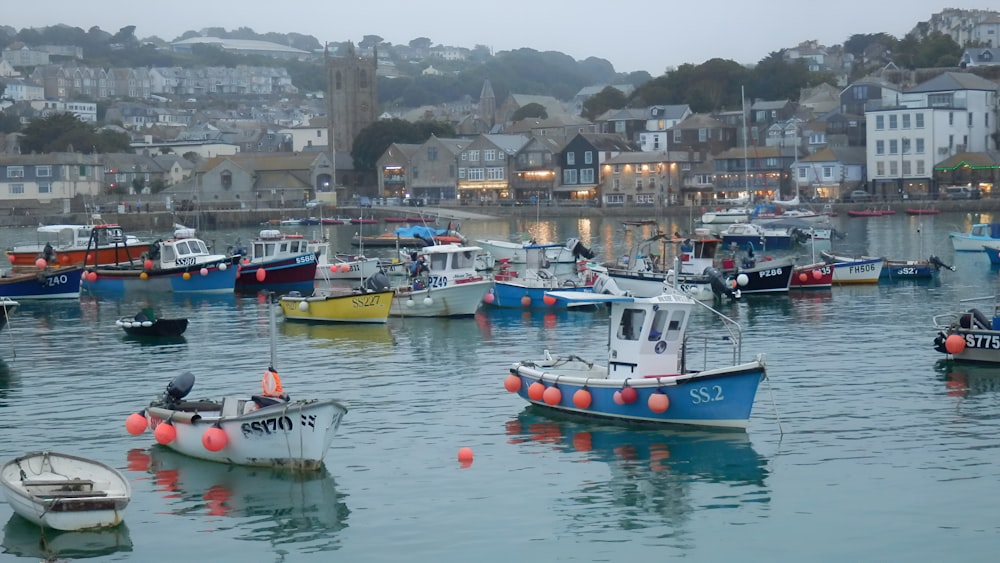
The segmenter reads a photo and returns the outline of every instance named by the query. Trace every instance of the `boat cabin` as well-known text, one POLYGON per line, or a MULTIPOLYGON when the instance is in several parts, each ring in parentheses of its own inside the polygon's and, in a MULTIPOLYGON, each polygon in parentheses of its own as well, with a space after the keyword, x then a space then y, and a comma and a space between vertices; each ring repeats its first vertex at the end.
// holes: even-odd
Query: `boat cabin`
POLYGON ((610 334, 608 378, 642 378, 677 374, 684 372, 683 357, 685 331, 694 302, 688 297, 678 292, 668 292, 653 298, 634 298, 630 301, 611 302, 610 334))
POLYGON ((251 246, 249 259, 252 263, 273 260, 281 258, 311 253, 315 253, 309 246, 308 242, 299 235, 286 235, 277 230, 262 230, 251 246))
MULTIPOLYGON (((425 246, 419 253, 420 266, 416 268, 418 275, 426 275, 429 284, 433 287, 441 287, 475 281, 479 281, 484 278, 476 271, 477 257, 484 250, 477 246, 464 246, 456 244, 425 246)), ((410 271, 412 278, 414 272, 410 271)))

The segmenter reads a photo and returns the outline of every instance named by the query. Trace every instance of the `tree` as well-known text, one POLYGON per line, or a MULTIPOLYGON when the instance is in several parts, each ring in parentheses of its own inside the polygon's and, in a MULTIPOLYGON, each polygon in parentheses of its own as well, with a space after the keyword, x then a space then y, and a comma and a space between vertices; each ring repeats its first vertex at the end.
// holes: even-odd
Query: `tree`
POLYGON ((530 103, 519 108, 512 114, 511 119, 513 121, 519 121, 526 118, 535 118, 546 119, 548 116, 546 109, 543 105, 536 103, 530 103))
POLYGON ((24 127, 21 142, 23 153, 42 153, 75 151, 90 154, 96 152, 103 152, 98 147, 103 147, 110 138, 100 138, 93 126, 82 121, 72 114, 66 113, 56 113, 46 117, 33 119, 24 127))
POLYGON ((627 98, 623 92, 611 86, 607 86, 598 93, 584 101, 581 116, 591 121, 593 121, 602 114, 611 109, 620 109, 626 107, 627 103, 627 98))
POLYGON ((432 121, 427 121, 416 124, 400 119, 389 119, 376 121, 361 131, 355 139, 351 154, 356 170, 370 171, 375 169, 378 158, 394 143, 418 144, 424 142, 433 134, 440 132, 450 133, 446 136, 452 136, 454 131, 450 124, 436 124, 432 121))
POLYGON ((408 44, 410 48, 415 49, 421 49, 425 50, 430 48, 432 43, 430 39, 425 37, 419 37, 411 40, 408 44))
POLYGON ((368 49, 376 47, 385 41, 381 36, 375 35, 364 35, 362 40, 359 42, 358 46, 363 49, 368 49))

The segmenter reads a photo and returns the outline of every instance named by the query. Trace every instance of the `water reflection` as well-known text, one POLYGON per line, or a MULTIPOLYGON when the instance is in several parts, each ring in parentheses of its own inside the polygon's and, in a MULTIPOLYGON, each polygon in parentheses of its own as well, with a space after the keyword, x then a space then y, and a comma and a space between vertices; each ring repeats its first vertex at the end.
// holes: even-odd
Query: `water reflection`
POLYGON ((948 395, 953 397, 966 398, 988 393, 1000 392, 1000 367, 987 364, 979 364, 964 362, 957 362, 950 360, 938 360, 934 367, 938 375, 938 379, 944 382, 948 395))
POLYGON ((299 544, 302 551, 321 551, 339 548, 340 542, 336 532, 345 528, 350 511, 336 488, 336 483, 325 467, 314 472, 293 472, 278 469, 235 466, 190 458, 159 446, 154 446, 148 450, 134 449, 127 453, 128 471, 152 474, 155 490, 162 495, 167 514, 182 515, 200 513, 215 517, 242 519, 236 526, 243 532, 236 537, 249 541, 263 541, 275 546, 286 544, 299 544))
POLYGON ((588 516, 596 519, 590 523, 595 530, 608 525, 607 510, 600 510, 602 504, 612 508, 618 525, 625 529, 645 528, 666 525, 673 527, 686 523, 699 508, 734 508, 749 502, 769 502, 767 461, 753 449, 746 432, 713 432, 697 430, 635 429, 589 422, 583 423, 554 414, 538 414, 536 407, 529 406, 507 424, 508 442, 528 446, 545 445, 564 452, 578 452, 586 461, 606 463, 611 471, 608 480, 582 483, 579 494, 567 500, 562 509, 571 513, 575 524, 585 525, 588 516), (696 502, 692 489, 695 484, 724 484, 724 489, 710 489, 708 497, 696 502))
POLYGON ((15 514, 9 519, 4 528, 3 548, 5 553, 27 558, 45 561, 52 561, 66 559, 81 559, 105 556, 120 552, 131 552, 133 547, 128 528, 125 523, 110 529, 87 531, 60 531, 39 527, 15 514))
POLYGON ((314 340, 316 344, 330 346, 346 343, 351 343, 355 345, 363 345, 367 344, 385 346, 395 345, 395 339, 388 325, 383 324, 328 323, 293 321, 279 322, 279 332, 284 336, 303 337, 314 340))

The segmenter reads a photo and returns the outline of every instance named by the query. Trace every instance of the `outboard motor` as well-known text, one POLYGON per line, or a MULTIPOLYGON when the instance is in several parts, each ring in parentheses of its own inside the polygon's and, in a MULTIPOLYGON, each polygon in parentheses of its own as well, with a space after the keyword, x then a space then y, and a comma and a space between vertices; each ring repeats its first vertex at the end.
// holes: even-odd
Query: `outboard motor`
POLYGON ((167 386, 163 396, 163 401, 169 406, 174 406, 180 403, 190 392, 195 382, 195 376, 190 372, 183 372, 174 378, 167 386))
POLYGON ((713 293, 718 297, 727 297, 734 300, 739 298, 739 292, 734 290, 720 270, 714 267, 707 267, 702 274, 709 278, 710 283, 713 293))
POLYGON ((380 270, 365 280, 362 286, 363 289, 369 292, 377 292, 389 290, 391 288, 388 277, 384 272, 380 270))
POLYGON ((590 259, 594 258, 595 254, 592 250, 584 245, 577 239, 572 239, 570 247, 572 254, 577 261, 581 258, 590 259))
POLYGON ((937 269, 943 268, 947 269, 951 271, 955 271, 956 270, 954 266, 951 266, 944 263, 935 255, 931 255, 928 260, 929 264, 933 266, 937 269))

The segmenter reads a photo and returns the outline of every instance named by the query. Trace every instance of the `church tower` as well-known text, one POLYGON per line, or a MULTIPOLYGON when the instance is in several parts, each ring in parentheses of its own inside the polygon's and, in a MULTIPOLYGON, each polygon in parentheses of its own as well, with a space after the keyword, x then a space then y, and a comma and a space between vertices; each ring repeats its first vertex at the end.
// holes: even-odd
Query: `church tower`
POLYGON ((354 141, 360 131, 375 122, 377 107, 377 81, 376 77, 377 59, 377 50, 375 50, 372 59, 356 55, 353 43, 348 43, 346 56, 340 57, 326 55, 326 63, 328 82, 329 138, 335 152, 351 152, 354 141))
POLYGON ((479 101, 479 117, 486 123, 488 132, 492 132, 492 129, 495 124, 496 106, 496 99, 490 83, 489 79, 485 79, 479 101))

